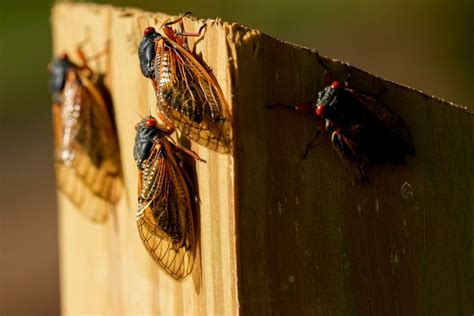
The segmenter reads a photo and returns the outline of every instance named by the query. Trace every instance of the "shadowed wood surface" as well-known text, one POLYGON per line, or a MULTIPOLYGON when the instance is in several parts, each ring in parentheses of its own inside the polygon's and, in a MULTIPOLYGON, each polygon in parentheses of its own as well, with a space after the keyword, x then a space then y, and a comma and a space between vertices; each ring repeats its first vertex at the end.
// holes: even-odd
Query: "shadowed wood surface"
POLYGON ((406 166, 369 166, 368 176, 372 184, 354 183, 331 146, 328 134, 320 137, 306 159, 300 158, 306 145, 317 127, 315 118, 283 109, 263 109, 266 104, 295 104, 317 99, 317 92, 323 88, 324 69, 318 64, 316 52, 284 43, 252 30, 236 27, 234 35, 235 46, 234 57, 238 65, 234 113, 238 151, 235 158, 237 172, 236 183, 239 218, 239 291, 242 314, 399 315, 444 315, 471 314, 474 310, 473 185, 474 180, 473 145, 474 116, 462 108, 425 95, 410 88, 388 82, 336 61, 326 60, 335 79, 343 80, 350 69, 352 75, 351 86, 358 91, 375 94, 386 88, 380 100, 403 118, 411 132, 417 151, 417 157, 409 158, 406 166))
MULTIPOLYGON (((140 74, 136 48, 147 25, 158 27, 169 17, 136 10, 79 4, 58 4, 53 11, 54 51, 71 50, 89 34, 91 42, 85 51, 93 56, 110 42, 110 54, 90 66, 105 71, 114 101, 127 192, 105 225, 92 224, 82 217, 64 197, 60 197, 61 292, 63 313, 133 314, 142 313, 164 314, 323 315, 458 315, 468 315, 474 312, 473 177, 474 116, 464 109, 413 90, 381 79, 336 61, 325 59, 336 79, 343 80, 350 69, 353 89, 374 94, 386 88, 380 100, 401 116, 411 132, 418 154, 405 166, 371 166, 367 172, 372 184, 353 182, 330 143, 328 135, 323 132, 305 160, 299 157, 317 126, 313 117, 283 109, 268 110, 265 105, 278 103, 293 104, 315 99, 323 84, 323 68, 317 63, 316 52, 282 42, 236 24, 212 23, 196 49, 212 68, 232 109, 234 124, 235 152, 231 155, 216 154, 192 142, 192 146, 208 164, 197 163, 201 204, 199 217, 201 260, 201 282, 194 275, 183 282, 175 282, 159 269, 141 245, 135 225, 137 170, 132 158, 135 124, 140 117, 154 111, 155 99, 150 83, 140 74), (194 288, 201 283, 199 294, 194 288)), ((197 30, 202 23, 185 19, 187 31, 197 30)))

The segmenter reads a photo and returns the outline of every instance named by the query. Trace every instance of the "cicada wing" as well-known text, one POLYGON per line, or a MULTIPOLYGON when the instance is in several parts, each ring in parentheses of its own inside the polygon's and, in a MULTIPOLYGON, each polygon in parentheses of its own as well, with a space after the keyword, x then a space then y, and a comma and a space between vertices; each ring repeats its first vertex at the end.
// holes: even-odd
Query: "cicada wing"
POLYGON ((115 205, 120 196, 121 188, 121 175, 117 136, 115 131, 112 127, 111 118, 107 111, 106 105, 99 92, 87 78, 81 76, 75 69, 75 73, 66 82, 63 94, 63 101, 60 111, 53 109, 55 132, 55 166, 58 186, 85 215, 93 221, 104 221, 111 206, 115 205))
POLYGON ((181 132, 202 145, 219 152, 230 152, 232 145, 232 124, 227 103, 216 79, 189 51, 171 40, 160 39, 157 43, 157 51, 162 53, 157 55, 155 62, 155 86, 157 87, 158 105, 159 110, 169 114, 175 124, 181 132))
POLYGON ((176 279, 182 279, 191 273, 194 264, 195 254, 195 246, 191 197, 188 185, 183 174, 184 169, 180 168, 176 160, 177 156, 172 147, 165 139, 155 142, 149 159, 142 164, 139 180, 139 209, 137 215, 137 225, 140 237, 147 251, 158 264, 170 275, 176 279))
POLYGON ((74 171, 73 169, 61 164, 56 164, 56 177, 59 188, 81 212, 81 213, 94 222, 102 222, 106 221, 110 207, 110 202, 95 195, 93 193, 90 189, 74 171))
POLYGON ((367 179, 365 172, 365 167, 367 160, 365 156, 358 150, 357 145, 353 143, 345 136, 337 132, 333 132, 331 136, 331 143, 341 159, 345 167, 352 176, 353 179, 359 181, 367 179))
POLYGON ((94 84, 85 77, 81 77, 81 81, 84 87, 84 117, 91 117, 84 126, 85 132, 83 141, 79 142, 84 152, 84 156, 83 168, 78 169, 80 175, 91 189, 94 194, 108 201, 112 204, 116 204, 120 197, 121 189, 121 170, 118 137, 113 119, 101 94, 94 84))
POLYGON ((374 98, 360 93, 353 92, 353 94, 365 108, 367 110, 385 126, 387 130, 391 135, 393 139, 397 141, 403 153, 414 156, 417 153, 410 133, 404 121, 395 113, 382 103, 378 101, 374 98))

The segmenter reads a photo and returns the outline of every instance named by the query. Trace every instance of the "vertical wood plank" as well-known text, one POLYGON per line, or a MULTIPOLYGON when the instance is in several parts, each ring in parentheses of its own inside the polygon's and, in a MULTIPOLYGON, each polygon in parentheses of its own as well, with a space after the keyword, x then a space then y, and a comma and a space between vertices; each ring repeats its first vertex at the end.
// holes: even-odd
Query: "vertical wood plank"
MULTIPOLYGON (((82 217, 67 200, 60 195, 60 229, 62 310, 64 314, 90 313, 107 314, 174 314, 178 315, 201 314, 232 315, 237 313, 235 230, 232 156, 214 153, 194 143, 192 148, 208 162, 196 164, 201 196, 200 214, 197 218, 200 228, 200 260, 195 265, 192 276, 181 282, 177 282, 163 273, 145 251, 139 238, 135 222, 135 214, 137 207, 137 169, 132 156, 135 133, 134 126, 140 117, 154 112, 156 101, 151 84, 140 73, 137 54, 137 47, 145 27, 149 25, 159 28, 169 16, 130 9, 117 9, 107 6, 62 3, 55 6, 52 19, 54 34, 54 51, 73 51, 83 35, 90 34, 90 43, 84 47, 90 56, 105 48, 108 40, 111 50, 99 63, 91 65, 93 69, 103 71, 112 94, 120 142, 126 192, 107 223, 103 225, 94 225, 82 217)), ((208 27, 205 39, 197 45, 197 52, 202 55, 213 71, 220 83, 225 96, 230 101, 230 83, 228 67, 223 67, 228 59, 224 29, 218 24, 208 27)), ((203 22, 186 19, 185 26, 188 31, 197 30, 203 22)))

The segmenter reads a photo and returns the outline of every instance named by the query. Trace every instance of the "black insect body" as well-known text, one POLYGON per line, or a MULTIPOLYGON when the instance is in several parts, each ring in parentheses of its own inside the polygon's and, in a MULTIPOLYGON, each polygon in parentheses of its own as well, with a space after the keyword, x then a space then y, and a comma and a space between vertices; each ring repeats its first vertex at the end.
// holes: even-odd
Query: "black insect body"
POLYGON ((393 113, 374 98, 358 93, 346 87, 340 87, 337 81, 325 89, 318 99, 316 113, 330 122, 329 126, 339 130, 341 134, 350 136, 351 140, 358 145, 365 154, 370 162, 378 162, 400 164, 406 164, 405 155, 415 156, 416 152, 411 137, 404 123, 393 113))
POLYGON ((139 172, 137 225, 140 236, 147 251, 159 266, 163 268, 167 273, 176 279, 182 279, 191 273, 194 263, 196 246, 193 219, 197 199, 192 180, 183 165, 182 154, 185 154, 194 159, 201 160, 197 154, 185 148, 175 144, 158 126, 157 120, 151 116, 147 116, 137 123, 134 156, 139 172))
MULTIPOLYGON (((102 222, 106 220, 110 209, 115 206, 121 196, 121 170, 118 140, 110 104, 108 102, 107 93, 99 80, 94 80, 92 71, 87 65, 85 57, 82 65, 78 65, 72 62, 66 54, 61 54, 49 64, 50 78, 50 86, 52 93, 52 110, 55 139, 55 156, 54 163, 57 184, 59 188, 80 211, 91 220, 97 222, 102 222)), ((84 57, 83 53, 79 49, 78 56, 84 57)))
POLYGON ((154 30, 155 29, 150 27, 145 29, 144 33, 144 37, 142 41, 141 41, 139 45, 138 52, 140 64, 140 68, 143 75, 147 78, 153 78, 154 74, 154 60, 156 55, 155 40, 162 37, 162 35, 154 30))
MULTIPOLYGON (((356 180, 367 180, 365 172, 367 165, 375 163, 406 164, 406 155, 414 156, 416 152, 410 134, 403 121, 394 113, 375 98, 350 89, 347 80, 343 86, 337 80, 331 84, 326 86, 319 92, 317 101, 292 107, 297 110, 311 111, 321 120, 321 124, 330 135, 333 146, 340 156, 349 171, 356 180)), ((306 148, 303 158, 307 155, 321 129, 320 128, 306 148)))
POLYGON ((232 123, 230 117, 229 108, 218 82, 210 70, 198 56, 188 47, 187 38, 191 36, 199 37, 206 26, 206 23, 195 33, 177 32, 170 26, 174 24, 182 24, 182 16, 176 20, 167 23, 162 27, 163 34, 159 33, 152 27, 147 27, 144 31, 144 36, 139 45, 138 52, 141 72, 145 77, 150 78, 156 93, 157 103, 157 116, 164 123, 163 130, 167 130, 171 133, 177 128, 185 135, 204 146, 216 151, 226 153, 230 152, 232 145, 232 123))
POLYGON ((336 80, 330 86, 326 86, 323 90, 319 92, 318 99, 314 106, 315 114, 325 120, 326 129, 331 135, 331 140, 335 148, 348 163, 348 167, 357 179, 366 179, 365 170, 366 164, 379 163, 406 164, 406 155, 414 156, 416 152, 409 132, 402 120, 385 106, 374 98, 357 92, 349 88, 347 81, 343 86, 336 80))
POLYGON ((50 78, 50 89, 52 93, 53 102, 57 103, 61 102, 61 95, 65 85, 66 81, 66 76, 68 72, 76 66, 71 62, 65 53, 64 53, 53 59, 49 66, 50 78))
POLYGON ((135 140, 134 153, 134 158, 138 167, 141 168, 142 162, 149 158, 152 149, 154 144, 154 140, 160 137, 160 130, 153 125, 154 123, 150 116, 150 123, 147 124, 147 121, 141 122, 138 123, 136 128, 137 132, 135 140))

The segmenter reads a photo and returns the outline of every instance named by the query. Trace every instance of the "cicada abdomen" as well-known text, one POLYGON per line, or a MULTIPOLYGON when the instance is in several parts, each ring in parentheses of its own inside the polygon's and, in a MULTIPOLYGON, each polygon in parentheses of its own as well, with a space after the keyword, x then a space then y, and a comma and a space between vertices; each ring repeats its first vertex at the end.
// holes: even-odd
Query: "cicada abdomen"
POLYGON ((147 27, 144 32, 144 37, 139 47, 139 56, 141 69, 144 76, 152 79, 157 98, 157 110, 159 118, 164 120, 169 129, 176 127, 185 135, 202 145, 215 151, 227 153, 231 151, 232 145, 232 124, 227 103, 216 79, 208 67, 203 64, 188 47, 185 36, 199 36, 205 24, 198 33, 175 32, 169 25, 181 22, 182 17, 177 20, 167 23, 163 29, 166 37, 157 32, 153 27, 147 27))
POLYGON ((182 279, 191 273, 194 264, 196 247, 193 214, 197 203, 197 199, 193 184, 184 167, 180 155, 184 153, 196 159, 200 158, 193 152, 175 145, 158 127, 157 120, 151 116, 146 116, 136 126, 136 137, 134 151, 134 156, 139 172, 137 225, 140 236, 146 249, 153 259, 170 275, 176 279, 182 279))
POLYGON ((82 213, 94 222, 102 222, 106 220, 109 211, 117 202, 121 194, 121 170, 118 139, 111 109, 104 96, 105 92, 92 79, 92 74, 89 68, 85 65, 81 67, 71 62, 66 54, 61 54, 50 63, 50 69, 53 104, 53 119, 55 139, 55 149, 54 162, 57 184, 61 192, 65 194, 82 213))

